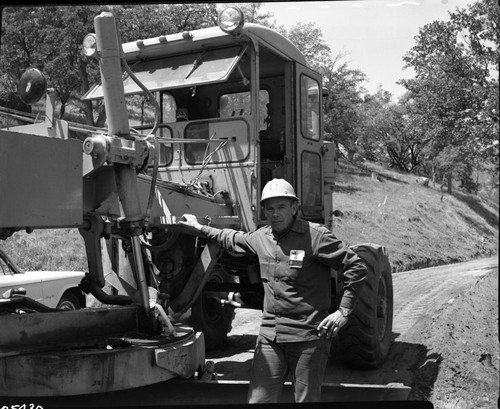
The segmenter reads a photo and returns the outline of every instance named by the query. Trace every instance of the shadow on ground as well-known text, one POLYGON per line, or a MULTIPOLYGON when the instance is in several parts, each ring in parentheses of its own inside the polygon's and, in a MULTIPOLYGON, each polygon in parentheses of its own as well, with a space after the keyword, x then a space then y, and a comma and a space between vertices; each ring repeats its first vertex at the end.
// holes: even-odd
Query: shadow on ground
POLYGON ((354 193, 361 190, 361 189, 351 186, 345 186, 335 185, 334 191, 337 193, 353 194, 354 193))
POLYGON ((486 208, 481 201, 477 198, 470 195, 459 193, 461 192, 453 192, 453 196, 467 205, 472 211, 480 216, 491 226, 497 228, 499 223, 499 218, 498 214, 486 208))
POLYGON ((207 359, 215 359, 232 356, 237 354, 251 351, 253 352, 257 337, 257 335, 247 334, 240 335, 238 334, 229 335, 223 348, 219 349, 215 349, 207 351, 206 356, 207 359))
MULTIPOLYGON (((408 396, 410 400, 428 401, 433 386, 436 381, 442 357, 438 354, 430 352, 425 345, 405 342, 396 340, 392 345, 385 363, 379 369, 364 370, 349 368, 347 363, 343 363, 341 357, 335 355, 335 347, 332 350, 324 382, 335 383, 343 383, 385 385, 393 383, 404 385, 413 388, 408 396)), ((395 340, 400 334, 393 334, 395 340)))
MULTIPOLYGON (((394 341, 384 364, 379 369, 365 370, 350 368, 347 363, 343 363, 335 345, 333 345, 325 375, 324 384, 343 384, 376 385, 400 384, 412 388, 409 396, 409 400, 427 401, 430 397, 433 386, 436 381, 442 359, 440 355, 429 351, 426 346, 397 340, 400 334, 394 332, 393 337, 394 341)), ((207 352, 207 360, 216 360, 215 369, 218 380, 237 381, 249 381, 253 350, 256 339, 256 335, 230 335, 225 349, 207 352)))

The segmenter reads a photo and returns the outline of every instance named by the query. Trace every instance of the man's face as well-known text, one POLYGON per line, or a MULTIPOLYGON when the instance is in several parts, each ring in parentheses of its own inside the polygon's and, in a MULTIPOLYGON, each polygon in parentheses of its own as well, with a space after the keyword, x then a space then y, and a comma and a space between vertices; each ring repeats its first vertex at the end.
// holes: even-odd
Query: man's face
POLYGON ((277 233, 285 232, 293 223, 294 219, 298 209, 298 205, 296 201, 288 198, 282 198, 279 197, 267 199, 264 203, 264 210, 267 220, 269 220, 273 231, 277 233))

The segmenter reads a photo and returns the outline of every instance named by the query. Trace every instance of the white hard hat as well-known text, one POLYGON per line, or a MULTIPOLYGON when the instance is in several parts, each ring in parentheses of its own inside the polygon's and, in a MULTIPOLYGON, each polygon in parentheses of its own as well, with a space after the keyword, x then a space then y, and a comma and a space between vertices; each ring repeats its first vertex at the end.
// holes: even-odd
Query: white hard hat
POLYGON ((290 183, 283 179, 274 178, 265 185, 263 189, 260 202, 261 204, 267 199, 277 197, 286 197, 298 200, 294 189, 290 183))

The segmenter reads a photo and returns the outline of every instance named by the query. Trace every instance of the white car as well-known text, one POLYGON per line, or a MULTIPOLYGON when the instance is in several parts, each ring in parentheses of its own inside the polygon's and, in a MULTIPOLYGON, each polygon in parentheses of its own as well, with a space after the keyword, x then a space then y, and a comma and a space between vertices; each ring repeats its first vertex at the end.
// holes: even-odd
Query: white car
POLYGON ((0 248, 0 299, 5 298, 9 298, 10 294, 8 290, 23 288, 26 290, 26 296, 48 307, 69 310, 84 308, 86 303, 86 298, 84 293, 80 290, 79 284, 86 273, 78 271, 21 271, 4 252, 0 248))

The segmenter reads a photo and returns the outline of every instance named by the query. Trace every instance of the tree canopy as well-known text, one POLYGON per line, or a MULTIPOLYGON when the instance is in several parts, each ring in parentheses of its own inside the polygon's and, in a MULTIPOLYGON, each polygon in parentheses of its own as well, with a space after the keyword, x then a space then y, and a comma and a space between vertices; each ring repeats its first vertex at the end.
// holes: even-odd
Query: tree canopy
POLYGON ((277 29, 286 37, 292 41, 305 57, 309 67, 321 73, 323 77, 323 87, 327 92, 328 96, 324 99, 324 129, 327 139, 335 142, 339 146, 346 150, 348 156, 352 158, 357 150, 356 146, 358 137, 356 128, 360 120, 358 107, 363 99, 363 95, 367 91, 361 86, 366 78, 365 74, 359 70, 350 68, 348 63, 342 61, 345 55, 339 53, 334 55, 324 40, 321 30, 314 22, 306 23, 298 22, 288 30, 281 26, 277 29))
POLYGON ((416 39, 416 44, 404 57, 406 67, 412 67, 415 71, 415 78, 401 81, 408 91, 406 102, 411 108, 408 113, 413 127, 419 130, 420 138, 426 142, 425 165, 427 169, 433 168, 440 175, 454 173, 461 179, 464 186, 471 185, 470 175, 473 168, 480 168, 487 164, 494 164, 498 173, 498 64, 499 26, 500 16, 498 4, 493 0, 481 0, 464 9, 458 9, 450 15, 449 21, 435 21, 421 28, 416 39))
MULTIPOLYGON (((83 103, 78 100, 99 78, 99 71, 96 62, 81 55, 80 50, 81 43, 86 34, 94 31, 93 18, 105 10, 112 11, 120 26, 121 37, 124 42, 167 34, 213 26, 217 24, 218 11, 216 3, 200 3, 168 4, 144 4, 100 6, 92 5, 28 7, 8 7, 3 9, 2 19, 0 73, 0 88, 3 88, 3 100, 12 105, 19 78, 28 67, 39 68, 46 76, 50 87, 54 89, 60 102, 59 117, 64 117, 69 102, 77 108, 76 114, 81 116, 88 125, 103 125, 103 109, 99 104, 83 103)), ((272 14, 260 12, 261 3, 234 3, 243 9, 248 21, 269 25, 272 14)))
MULTIPOLYGON (((385 163, 401 170, 427 176, 455 175, 468 190, 475 186, 471 178, 473 171, 486 170, 498 173, 498 120, 499 6, 494 0, 479 0, 466 9, 458 9, 450 15, 449 21, 436 21, 421 27, 414 46, 402 57, 406 66, 414 69, 415 77, 399 81, 408 91, 398 102, 393 102, 391 94, 380 88, 371 96, 364 87, 366 74, 350 66, 343 53, 334 54, 324 39, 320 28, 313 22, 298 22, 289 29, 277 25, 271 13, 262 11, 262 3, 224 3, 241 7, 247 21, 262 24, 275 29, 290 39, 304 55, 309 67, 321 73, 328 95, 324 100, 324 125, 326 137, 344 150, 349 158, 358 157, 385 163)), ((100 76, 96 61, 80 55, 80 44, 86 34, 93 31, 93 18, 105 10, 111 10, 120 24, 122 41, 129 41, 216 25, 220 6, 216 3, 154 4, 109 5, 89 5, 4 8, 2 16, 0 75, 0 101, 16 107, 15 94, 18 79, 27 67, 39 68, 47 76, 50 87, 54 88, 60 101, 60 117, 70 114, 66 110, 71 104, 71 114, 90 125, 102 125, 104 110, 98 103, 82 103, 79 99, 100 76)))

